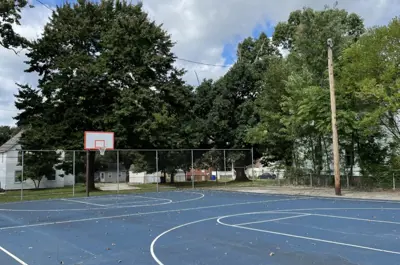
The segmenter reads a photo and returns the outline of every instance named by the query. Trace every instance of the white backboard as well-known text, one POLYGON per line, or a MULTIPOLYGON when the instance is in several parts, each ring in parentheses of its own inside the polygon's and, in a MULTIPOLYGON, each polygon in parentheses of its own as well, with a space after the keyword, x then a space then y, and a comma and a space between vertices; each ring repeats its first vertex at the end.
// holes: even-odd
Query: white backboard
POLYGON ((108 150, 113 150, 114 148, 114 132, 109 132, 89 131, 85 131, 84 136, 84 149, 87 150, 97 150, 100 148, 105 147, 107 151, 108 150))

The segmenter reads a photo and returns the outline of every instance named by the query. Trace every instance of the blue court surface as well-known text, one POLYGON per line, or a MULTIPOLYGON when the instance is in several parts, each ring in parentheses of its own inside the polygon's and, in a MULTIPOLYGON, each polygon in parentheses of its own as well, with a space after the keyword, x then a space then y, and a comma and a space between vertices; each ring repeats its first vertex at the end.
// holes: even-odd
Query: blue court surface
POLYGON ((0 265, 52 265, 56 264, 85 265, 134 264, 146 265, 155 264, 175 265, 180 264, 238 264, 309 265, 313 264, 344 265, 400 264, 400 203, 395 202, 288 196, 220 191, 185 190, 154 193, 78 198, 2 204, 0 208, 0 265))

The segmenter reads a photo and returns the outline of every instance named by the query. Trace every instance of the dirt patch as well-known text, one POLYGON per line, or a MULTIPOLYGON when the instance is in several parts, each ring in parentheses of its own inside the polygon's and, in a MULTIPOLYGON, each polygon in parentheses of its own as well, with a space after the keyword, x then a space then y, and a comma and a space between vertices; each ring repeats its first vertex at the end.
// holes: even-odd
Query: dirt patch
POLYGON ((267 187, 230 187, 227 189, 222 188, 219 190, 228 190, 240 192, 250 192, 259 193, 274 194, 291 195, 310 196, 347 198, 362 199, 387 200, 400 201, 400 190, 393 191, 389 190, 381 191, 375 191, 367 192, 363 191, 351 190, 342 189, 342 196, 335 196, 333 188, 315 188, 294 186, 290 186, 278 187, 271 186, 267 187))
MULTIPOLYGON (((96 188, 103 191, 114 191, 118 190, 118 184, 116 183, 96 183, 96 188)), ((125 183, 120 183, 119 186, 119 190, 136 190, 140 189, 139 187, 131 186, 125 183)))

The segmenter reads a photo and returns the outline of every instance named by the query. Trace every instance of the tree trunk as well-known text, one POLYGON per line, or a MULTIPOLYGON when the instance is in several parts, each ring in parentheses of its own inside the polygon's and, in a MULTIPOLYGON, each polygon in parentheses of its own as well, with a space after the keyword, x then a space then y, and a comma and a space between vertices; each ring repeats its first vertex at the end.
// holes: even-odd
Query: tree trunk
POLYGON ((236 172, 236 177, 235 181, 251 181, 247 177, 245 173, 245 169, 243 168, 235 168, 236 172))
POLYGON ((322 143, 323 139, 324 138, 319 135, 318 137, 317 148, 317 153, 316 151, 317 159, 317 175, 319 179, 321 176, 321 172, 323 169, 323 145, 322 143))
POLYGON ((351 164, 349 176, 348 177, 349 181, 348 183, 350 187, 351 185, 349 184, 353 182, 353 176, 354 172, 353 171, 354 167, 355 155, 355 137, 354 132, 352 132, 351 149, 351 164))
POLYGON ((160 177, 160 183, 166 183, 166 173, 167 172, 163 171, 163 177, 160 177))
POLYGON ((91 191, 95 190, 94 174, 95 172, 95 160, 96 152, 94 151, 89 151, 89 161, 87 161, 89 169, 89 173, 88 182, 87 184, 89 188, 89 191, 91 191))
POLYGON ((174 173, 171 173, 170 182, 171 183, 173 184, 174 182, 174 173))

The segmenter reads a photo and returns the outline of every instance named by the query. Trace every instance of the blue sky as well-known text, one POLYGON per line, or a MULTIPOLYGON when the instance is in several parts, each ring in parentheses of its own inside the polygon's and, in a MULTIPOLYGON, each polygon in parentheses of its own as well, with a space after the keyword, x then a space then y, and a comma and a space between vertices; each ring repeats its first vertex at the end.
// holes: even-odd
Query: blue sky
MULTIPOLYGON (((282 0, 278 2, 270 0, 224 0, 220 1, 212 0, 142 0, 145 9, 149 14, 150 18, 164 24, 163 28, 169 32, 176 43, 173 51, 178 57, 204 63, 204 64, 198 64, 181 61, 175 62, 178 67, 186 69, 184 80, 191 85, 197 85, 196 72, 200 79, 217 79, 225 74, 229 68, 216 65, 235 63, 237 43, 249 36, 258 37, 263 30, 269 37, 273 34, 274 26, 280 21, 286 21, 290 12, 306 6, 320 10, 326 5, 332 6, 335 0, 282 0), (215 65, 210 66, 205 63, 215 65)), ((26 56, 17 56, 12 52, 4 49, 0 49, 0 86, 1 105, 0 110, 0 125, 15 124, 12 118, 16 113, 13 94, 17 93, 16 82, 22 83, 37 84, 37 77, 23 72, 26 68, 24 62, 26 56)), ((399 0, 339 0, 339 7, 358 14, 364 19, 366 26, 380 25, 385 24, 392 18, 400 14, 399 0)), ((36 0, 29 0, 37 7, 32 9, 25 9, 23 13, 23 23, 19 30, 21 34, 31 39, 38 37, 41 33, 49 15, 49 10, 43 6, 36 0)), ((40 0, 51 7, 66 2, 66 0, 40 0)), ((76 2, 76 0, 69 0, 69 2, 76 2)))
MULTIPOLYGON (((225 64, 229 65, 234 63, 237 59, 236 52, 238 44, 243 40, 243 35, 242 37, 238 35, 234 37, 234 41, 229 43, 224 44, 224 46, 223 51, 221 55, 225 60, 224 64, 225 64)), ((256 25, 250 35, 254 38, 258 38, 258 37, 263 31, 268 37, 272 37, 272 35, 274 31, 274 27, 271 22, 267 21, 264 25, 260 24, 256 25)))
MULTIPOLYGON (((224 60, 224 64, 229 65, 233 64, 237 60, 236 54, 237 46, 246 36, 235 35, 237 36, 233 36, 223 44, 223 50, 221 56, 224 60)), ((254 26, 252 32, 249 32, 248 36, 253 36, 251 37, 257 38, 262 32, 266 33, 268 37, 272 36, 274 29, 273 23, 269 21, 265 21, 263 24, 259 23, 254 26)), ((66 0, 41 0, 41 2, 50 6, 54 6, 58 4, 66 3, 66 0)), ((76 2, 76 0, 69 0, 69 2, 76 2)), ((187 59, 193 59, 191 58, 184 58, 187 59)), ((147 0, 143 0, 144 3, 147 0)), ((137 2, 136 0, 132 2, 137 2)), ((167 1, 169 0, 164 0, 167 1)), ((41 3, 36 3, 39 4, 41 3)))

